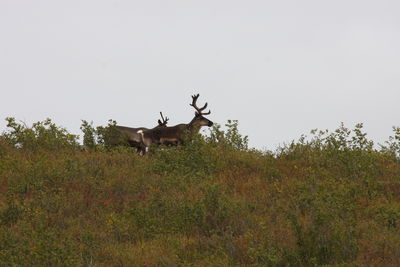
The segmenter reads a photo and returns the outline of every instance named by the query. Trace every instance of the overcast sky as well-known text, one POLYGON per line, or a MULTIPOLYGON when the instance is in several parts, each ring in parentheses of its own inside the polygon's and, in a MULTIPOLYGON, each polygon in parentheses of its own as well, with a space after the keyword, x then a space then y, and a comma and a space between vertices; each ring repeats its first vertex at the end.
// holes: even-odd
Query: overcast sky
POLYGON ((69 0, 63 1, 0 0, 0 132, 5 129, 5 117, 12 116, 29 124, 49 117, 73 133, 80 133, 79 127, 82 119, 93 121, 95 125, 105 125, 110 118, 122 125, 136 127, 141 126, 154 127, 161 111, 170 118, 170 126, 191 120, 194 113, 190 106, 191 94, 200 93, 199 106, 207 101, 212 112, 208 118, 223 125, 229 119, 239 119, 241 133, 249 135, 251 147, 272 149, 279 144, 295 139, 314 128, 335 130, 342 121, 349 128, 362 121, 370 138, 377 142, 383 142, 392 132, 391 126, 400 126, 400 1, 337 0, 245 1, 192 1, 188 0, 132 1, 69 0))

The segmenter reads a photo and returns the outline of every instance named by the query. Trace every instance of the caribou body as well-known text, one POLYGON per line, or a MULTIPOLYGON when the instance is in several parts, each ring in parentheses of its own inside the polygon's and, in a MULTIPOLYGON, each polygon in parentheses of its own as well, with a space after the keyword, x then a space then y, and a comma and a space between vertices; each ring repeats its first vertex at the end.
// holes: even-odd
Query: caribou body
POLYGON ((192 96, 192 102, 190 105, 195 108, 196 112, 194 117, 189 123, 185 124, 180 124, 170 127, 161 127, 155 128, 148 130, 139 130, 137 133, 141 135, 141 142, 144 147, 148 147, 154 144, 157 145, 180 145, 184 144, 185 140, 191 140, 195 134, 199 132, 202 126, 206 126, 211 127, 213 124, 213 122, 203 116, 208 115, 212 112, 210 111, 205 113, 203 112, 207 107, 207 103, 201 108, 197 107, 196 103, 199 96, 199 94, 192 96))
POLYGON ((144 127, 134 128, 122 126, 115 126, 115 128, 117 135, 114 136, 113 140, 111 140, 111 144, 114 145, 118 145, 124 143, 128 143, 131 147, 135 147, 137 150, 137 152, 142 154, 145 153, 146 149, 142 141, 142 136, 137 132, 142 131, 144 131, 160 129, 165 128, 169 119, 169 118, 166 117, 164 118, 161 111, 160 113, 162 121, 158 119, 158 124, 155 128, 149 129, 144 127))

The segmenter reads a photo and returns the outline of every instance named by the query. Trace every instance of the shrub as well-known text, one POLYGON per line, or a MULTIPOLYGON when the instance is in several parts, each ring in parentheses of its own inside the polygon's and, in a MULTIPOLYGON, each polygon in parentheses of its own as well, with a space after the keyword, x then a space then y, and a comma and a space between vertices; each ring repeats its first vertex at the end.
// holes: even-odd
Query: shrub
POLYGON ((82 123, 80 127, 83 133, 83 145, 88 148, 93 149, 95 148, 97 144, 96 140, 97 136, 97 132, 95 128, 93 126, 93 122, 89 122, 85 120, 82 120, 82 123))
POLYGON ((238 120, 228 120, 225 125, 227 129, 226 131, 221 130, 221 126, 218 124, 214 124, 210 130, 209 136, 206 141, 212 144, 230 148, 236 150, 244 151, 248 150, 248 136, 243 136, 239 133, 238 126, 238 120))
POLYGON ((387 153, 395 157, 399 158, 400 156, 400 127, 393 127, 394 136, 389 136, 389 140, 384 143, 387 145, 380 145, 381 147, 381 151, 385 153, 387 153))
POLYGON ((132 149, 121 146, 110 150, 106 140, 113 137, 111 128, 117 124, 112 120, 106 127, 96 127, 82 120, 83 142, 90 150, 78 150, 76 139, 50 121, 36 123, 30 128, 9 118, 9 129, 0 139, 0 266, 7 266, 214 266, 400 266, 400 204, 400 167, 397 152, 397 133, 388 141, 386 149, 376 150, 358 123, 352 131, 343 125, 333 132, 313 130, 310 137, 305 136, 272 152, 263 152, 248 148, 248 139, 239 133, 237 121, 228 121, 225 131, 216 124, 207 136, 197 135, 184 146, 172 147, 157 147, 144 157, 138 156, 132 149))
POLYGON ((55 125, 50 119, 47 119, 42 122, 37 122, 32 125, 32 127, 29 127, 24 124, 15 122, 15 118, 6 118, 7 123, 7 127, 12 129, 5 132, 3 136, 6 140, 8 142, 15 146, 28 150, 46 149, 47 150, 57 150, 69 148, 70 149, 75 149, 79 147, 78 141, 78 136, 68 133, 66 129, 55 125))
POLYGON ((94 150, 99 150, 97 151, 116 149, 120 151, 127 151, 132 152, 132 150, 125 150, 120 147, 130 147, 128 140, 126 140, 116 128, 117 124, 118 123, 114 120, 109 119, 107 126, 100 126, 94 127, 92 122, 90 122, 83 120, 80 128, 83 133, 83 143, 84 147, 94 150))

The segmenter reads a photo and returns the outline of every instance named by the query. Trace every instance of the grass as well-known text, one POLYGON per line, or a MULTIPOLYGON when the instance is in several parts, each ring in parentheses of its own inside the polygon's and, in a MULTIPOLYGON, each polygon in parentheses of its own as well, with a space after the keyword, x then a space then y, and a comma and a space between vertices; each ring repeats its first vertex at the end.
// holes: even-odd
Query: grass
MULTIPOLYGON (((153 150, 152 154, 142 157, 127 147, 108 148, 94 138, 85 137, 91 142, 91 148, 82 151, 75 137, 48 120, 28 128, 8 118, 10 129, 0 137, 0 266, 400 266, 400 166, 397 129, 386 145, 378 150, 362 131, 362 124, 350 131, 342 125, 333 133, 314 131, 311 137, 303 137, 272 152, 263 152, 247 148, 247 138, 239 135, 236 121, 228 121, 228 130, 224 133, 217 125, 208 137, 200 136, 188 146, 153 150)), ((97 131, 86 131, 93 135, 97 131)))

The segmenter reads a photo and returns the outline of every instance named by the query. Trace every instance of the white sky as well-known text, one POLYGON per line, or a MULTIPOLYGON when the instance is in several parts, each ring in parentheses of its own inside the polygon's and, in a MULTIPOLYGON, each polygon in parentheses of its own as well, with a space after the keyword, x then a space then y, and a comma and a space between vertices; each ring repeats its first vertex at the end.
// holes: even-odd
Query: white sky
POLYGON ((363 122, 370 138, 377 142, 383 142, 392 132, 391 126, 400 126, 400 1, 337 0, 267 1, 205 1, 176 0, 162 1, 124 1, 76 0, 60 1, 0 0, 0 132, 5 129, 4 117, 11 116, 30 124, 49 117, 73 133, 81 133, 79 127, 82 119, 93 121, 95 125, 106 124, 108 119, 114 119, 121 125, 136 127, 141 126, 154 127, 161 111, 170 118, 170 126, 191 120, 194 110, 189 106, 191 94, 200 93, 199 105, 207 101, 212 112, 208 118, 223 125, 228 119, 239 119, 241 133, 249 135, 251 147, 272 149, 279 144, 294 139, 314 128, 334 130, 342 121, 351 128, 358 122, 363 122))

